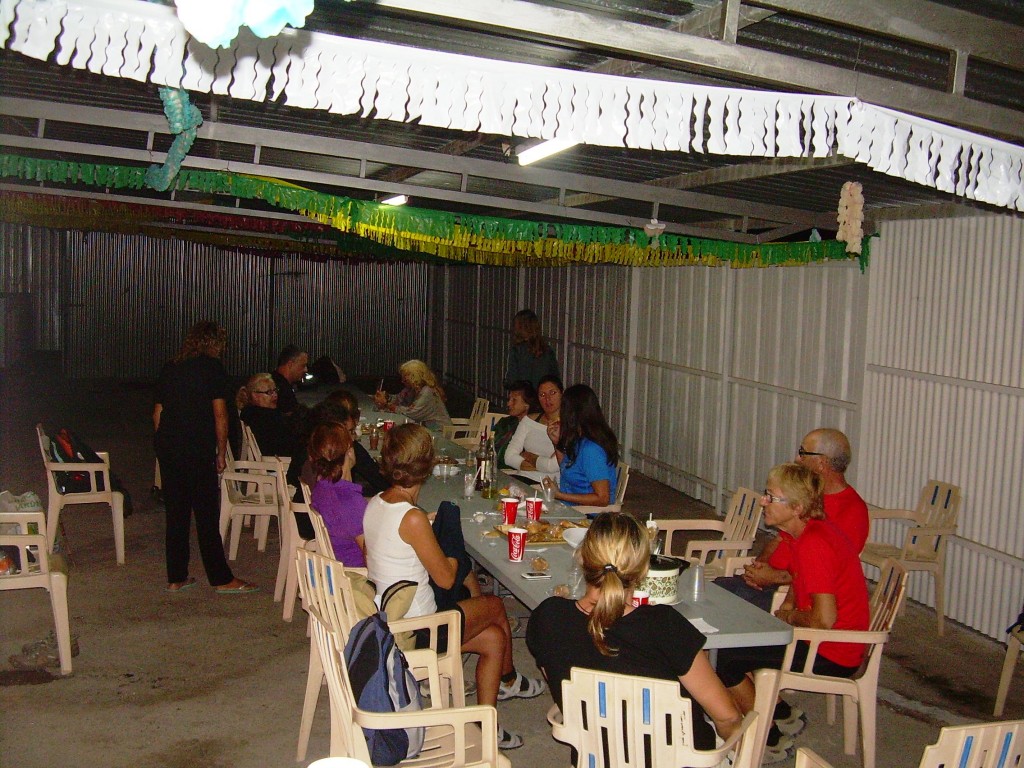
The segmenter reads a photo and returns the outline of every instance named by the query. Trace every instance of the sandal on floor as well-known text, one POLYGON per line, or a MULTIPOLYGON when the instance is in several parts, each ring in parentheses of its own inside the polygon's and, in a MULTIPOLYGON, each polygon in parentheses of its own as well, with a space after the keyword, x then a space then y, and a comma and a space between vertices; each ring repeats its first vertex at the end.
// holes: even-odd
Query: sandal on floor
POLYGON ((513 698, 522 698, 527 699, 536 697, 546 690, 546 686, 543 680, 524 677, 520 672, 516 671, 516 677, 510 684, 500 683, 497 699, 499 701, 507 700, 513 698))
POLYGON ((259 586, 242 580, 235 580, 239 583, 235 586, 230 586, 231 582, 227 585, 220 586, 215 588, 216 594, 244 594, 253 593, 259 591, 259 586))
POLYGON ((190 578, 182 582, 169 583, 166 588, 166 591, 171 593, 183 591, 191 588, 196 585, 196 578, 190 578))
POLYGON ((783 762, 791 760, 794 754, 792 750, 783 748, 766 746, 760 765, 765 766, 783 762))
POLYGON ((514 732, 507 731, 499 725, 497 729, 497 745, 500 750, 512 750, 522 747, 524 742, 521 736, 514 732))

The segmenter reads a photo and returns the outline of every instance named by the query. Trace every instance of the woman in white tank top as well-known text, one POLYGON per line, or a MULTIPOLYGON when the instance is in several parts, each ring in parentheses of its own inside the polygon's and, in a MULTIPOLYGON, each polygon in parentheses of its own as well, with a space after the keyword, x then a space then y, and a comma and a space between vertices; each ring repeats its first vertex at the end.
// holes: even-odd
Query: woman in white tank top
MULTIPOLYGON (((381 452, 381 473, 393 484, 367 504, 364 521, 369 579, 375 582, 379 597, 391 584, 403 579, 416 582, 418 586, 409 617, 436 611, 430 579, 445 590, 454 586, 459 563, 444 554, 435 536, 428 515, 416 506, 421 486, 430 478, 434 462, 433 444, 430 433, 419 424, 410 423, 394 427, 385 434, 381 452)), ((462 615, 462 651, 479 655, 476 674, 478 704, 495 706, 497 701, 515 697, 531 698, 545 691, 544 681, 525 677, 515 670, 512 659, 511 633, 503 602, 495 595, 481 595, 474 574, 470 573, 465 582, 472 596, 458 602, 457 608, 462 615)), ((522 745, 521 736, 498 727, 499 748, 512 749, 522 745)))

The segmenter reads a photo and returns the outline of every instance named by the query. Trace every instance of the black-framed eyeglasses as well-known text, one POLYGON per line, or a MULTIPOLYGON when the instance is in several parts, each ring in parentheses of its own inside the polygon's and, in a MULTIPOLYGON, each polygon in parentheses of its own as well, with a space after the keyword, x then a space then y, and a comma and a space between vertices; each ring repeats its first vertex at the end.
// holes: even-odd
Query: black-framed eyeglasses
POLYGON ((762 498, 767 498, 772 503, 786 503, 787 501, 785 498, 776 496, 770 493, 768 489, 764 489, 762 494, 762 498))
POLYGON ((798 456, 802 457, 811 456, 826 456, 827 454, 820 452, 815 452, 804 450, 801 445, 798 449, 798 456))
POLYGON ((253 390, 253 394, 261 394, 270 395, 275 394, 279 392, 278 388, 274 388, 266 390, 253 390))

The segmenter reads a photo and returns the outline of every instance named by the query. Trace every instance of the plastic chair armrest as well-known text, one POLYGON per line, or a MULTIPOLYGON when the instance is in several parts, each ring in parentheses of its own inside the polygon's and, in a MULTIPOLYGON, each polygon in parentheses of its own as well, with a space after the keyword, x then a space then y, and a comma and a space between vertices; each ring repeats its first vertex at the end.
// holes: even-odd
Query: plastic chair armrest
POLYGON ((428 649, 416 649, 404 652, 406 657, 409 667, 417 681, 428 681, 429 695, 432 703, 431 708, 441 707, 440 684, 440 679, 437 654, 433 651, 428 649))
POLYGON ((440 626, 448 626, 448 643, 449 649, 461 647, 461 617, 457 611, 451 610, 421 616, 404 618, 389 621, 388 626, 394 634, 421 629, 429 629, 430 650, 436 653, 440 626))
POLYGON ((856 643, 866 645, 884 644, 889 636, 889 631, 828 630, 798 627, 793 627, 793 638, 787 648, 781 671, 785 673, 796 673, 811 676, 815 676, 812 670, 821 644, 825 642, 833 642, 856 643), (805 641, 809 644, 809 648, 803 669, 794 669, 792 665, 797 641, 805 641))
POLYGON ((570 508, 584 515, 605 512, 620 512, 622 505, 620 504, 610 504, 606 506, 595 506, 579 505, 570 508))
POLYGON ((753 546, 753 540, 722 540, 718 541, 692 541, 687 546, 685 558, 689 560, 696 559, 699 551, 699 556, 702 561, 710 552, 720 550, 744 553, 748 552, 753 546))
POLYGON ((277 458, 265 459, 261 461, 238 460, 233 462, 233 471, 239 471, 244 470, 249 472, 266 474, 275 473, 280 469, 281 463, 277 458))
POLYGON ((52 471, 71 472, 100 472, 105 474, 109 472, 109 464, 101 462, 68 462, 64 463, 58 462, 46 462, 47 469, 52 471))
POLYGON ((426 709, 418 711, 410 711, 383 713, 368 712, 357 708, 353 713, 353 720, 363 728, 378 729, 441 726, 454 728, 454 753, 464 754, 466 749, 465 732, 465 725, 476 724, 481 728, 482 746, 486 755, 496 749, 497 729, 496 709, 489 705, 473 705, 459 708, 426 709))
POLYGON ((903 519, 917 522, 917 514, 913 510, 901 509, 891 509, 872 506, 868 505, 869 520, 884 519, 903 519))
POLYGON ((655 520, 658 523, 659 529, 667 532, 678 531, 696 531, 700 530, 713 531, 724 533, 724 521, 715 519, 699 519, 675 520, 677 519, 655 520))

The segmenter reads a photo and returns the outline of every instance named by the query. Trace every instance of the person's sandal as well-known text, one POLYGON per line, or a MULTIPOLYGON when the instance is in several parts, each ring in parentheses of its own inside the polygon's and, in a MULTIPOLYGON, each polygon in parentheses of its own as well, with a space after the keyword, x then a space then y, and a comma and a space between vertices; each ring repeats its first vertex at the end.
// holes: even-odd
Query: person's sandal
POLYGON ((499 725, 497 728, 497 745, 499 749, 504 751, 516 749, 522 747, 524 742, 521 736, 517 733, 508 731, 499 725))
POLYGON ((253 593, 259 591, 259 586, 240 579, 237 579, 227 585, 219 586, 215 588, 216 593, 225 595, 232 594, 244 594, 253 593), (234 587, 230 585, 235 584, 234 587))
POLYGON ((497 698, 498 702, 514 698, 518 698, 529 699, 538 696, 546 690, 546 686, 543 680, 525 677, 520 672, 516 671, 516 677, 510 684, 500 683, 497 698))
POLYGON ((791 705, 784 701, 780 701, 775 707, 774 716, 774 724, 782 734, 790 737, 795 736, 802 732, 807 724, 807 719, 805 713, 800 709, 791 705))

